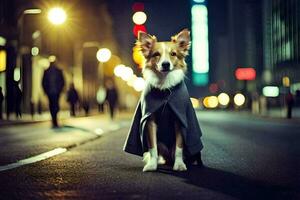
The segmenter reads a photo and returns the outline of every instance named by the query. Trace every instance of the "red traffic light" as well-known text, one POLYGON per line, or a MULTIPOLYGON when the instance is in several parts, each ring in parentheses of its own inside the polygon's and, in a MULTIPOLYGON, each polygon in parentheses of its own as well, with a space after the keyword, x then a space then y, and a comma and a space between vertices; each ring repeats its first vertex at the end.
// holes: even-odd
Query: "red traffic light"
POLYGON ((241 80, 255 80, 256 76, 256 72, 254 68, 237 68, 235 72, 235 75, 236 79, 241 80))
POLYGON ((133 32, 136 37, 137 37, 139 31, 147 32, 146 27, 143 25, 135 25, 133 29, 133 32))
POLYGON ((140 11, 144 11, 144 4, 140 2, 137 2, 133 4, 132 9, 132 10, 136 12, 140 11))

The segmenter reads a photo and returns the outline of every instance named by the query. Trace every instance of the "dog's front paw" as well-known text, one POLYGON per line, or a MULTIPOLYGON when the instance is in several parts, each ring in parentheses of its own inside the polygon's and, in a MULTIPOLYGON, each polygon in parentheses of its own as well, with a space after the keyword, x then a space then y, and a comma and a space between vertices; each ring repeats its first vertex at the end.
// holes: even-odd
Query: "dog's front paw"
POLYGON ((158 165, 157 160, 157 158, 156 157, 152 157, 148 160, 147 161, 143 169, 143 172, 152 171, 156 171, 157 169, 157 163, 158 165))
POLYGON ((174 165, 173 168, 174 171, 186 171, 187 169, 186 165, 185 164, 182 159, 175 159, 174 165))

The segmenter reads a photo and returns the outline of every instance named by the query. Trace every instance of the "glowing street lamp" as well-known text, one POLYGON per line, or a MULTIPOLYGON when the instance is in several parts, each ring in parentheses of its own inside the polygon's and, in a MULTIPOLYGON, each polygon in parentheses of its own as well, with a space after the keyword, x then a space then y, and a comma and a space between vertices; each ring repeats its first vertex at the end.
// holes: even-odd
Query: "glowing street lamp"
POLYGON ((60 7, 56 7, 51 9, 50 9, 48 13, 48 17, 49 21, 55 25, 59 25, 63 24, 66 20, 67 16, 66 12, 61 8, 60 7))
POLYGON ((111 57, 111 51, 109 49, 105 48, 102 48, 98 50, 96 56, 98 61, 103 63, 108 61, 111 57))

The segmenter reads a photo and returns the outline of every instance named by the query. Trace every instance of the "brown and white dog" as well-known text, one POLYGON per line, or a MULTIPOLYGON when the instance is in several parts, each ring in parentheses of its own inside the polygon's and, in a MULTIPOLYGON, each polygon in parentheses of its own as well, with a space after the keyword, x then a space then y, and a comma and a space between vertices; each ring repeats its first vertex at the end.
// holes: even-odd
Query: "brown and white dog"
MULTIPOLYGON (((188 54, 190 46, 190 33, 186 28, 179 33, 172 37, 170 41, 162 42, 157 41, 156 37, 143 32, 139 32, 136 44, 140 49, 146 60, 143 70, 143 75, 147 86, 156 88, 160 90, 165 90, 173 87, 183 81, 187 67, 185 62, 185 58, 188 54)), ((151 116, 146 125, 147 130, 147 139, 150 151, 144 154, 144 161, 145 163, 143 171, 154 171, 157 169, 157 165, 165 163, 165 158, 158 155, 158 148, 156 132, 157 132, 157 128, 155 120, 155 116, 151 116)), ((173 170, 178 171, 185 171, 187 168, 183 160, 183 140, 178 123, 174 120, 176 144, 174 155, 173 154, 174 160, 173 170)))

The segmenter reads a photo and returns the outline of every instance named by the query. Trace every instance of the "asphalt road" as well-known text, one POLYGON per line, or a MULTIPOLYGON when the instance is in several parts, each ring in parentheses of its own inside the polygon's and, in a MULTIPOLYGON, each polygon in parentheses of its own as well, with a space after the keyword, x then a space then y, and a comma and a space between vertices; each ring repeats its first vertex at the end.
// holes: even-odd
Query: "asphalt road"
POLYGON ((300 125, 286 121, 252 117, 237 113, 215 112, 200 112, 198 115, 203 133, 203 141, 204 145, 203 156, 205 167, 201 168, 193 167, 186 172, 174 172, 166 168, 161 168, 156 172, 142 173, 143 164, 140 158, 123 152, 122 148, 127 134, 130 119, 124 119, 111 122, 95 118, 71 119, 67 121, 62 129, 55 130, 48 128, 49 124, 45 123, 38 123, 30 125, 6 127, 0 129, 0 167, 59 147, 67 147, 66 152, 42 161, 8 170, 0 171, 0 199, 202 199, 249 199, 253 200, 260 199, 300 199, 299 187, 300 183, 300 148, 299 144, 300 134, 300 125), (102 136, 95 135, 95 131, 100 129, 104 131, 102 136))

